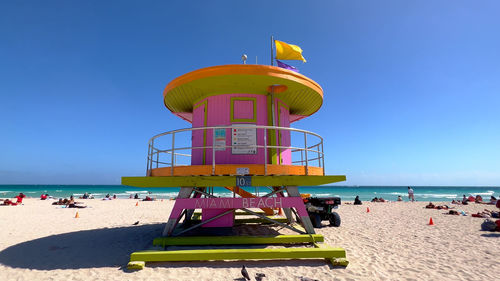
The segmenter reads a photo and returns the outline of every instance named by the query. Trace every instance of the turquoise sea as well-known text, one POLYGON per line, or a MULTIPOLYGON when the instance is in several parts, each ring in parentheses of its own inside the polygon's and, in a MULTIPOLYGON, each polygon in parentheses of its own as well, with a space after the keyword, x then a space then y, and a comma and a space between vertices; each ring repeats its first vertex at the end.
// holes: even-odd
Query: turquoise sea
MULTIPOLYGON (((93 194, 95 198, 101 198, 108 194, 112 195, 115 194, 119 198, 129 198, 130 195, 138 194, 141 199, 147 195, 158 198, 174 198, 177 194, 180 188, 142 188, 117 185, 0 185, 0 198, 11 198, 21 192, 30 197, 38 198, 42 193, 46 193, 56 198, 63 198, 72 195, 76 197, 80 196, 86 192, 93 194)), ((388 200, 396 200, 399 194, 407 201, 407 186, 335 186, 303 186, 299 187, 300 192, 322 197, 333 196, 338 196, 344 201, 353 201, 356 195, 359 195, 362 201, 370 200, 374 197, 382 197, 388 200)), ((414 190, 416 200, 421 201, 450 201, 453 199, 462 198, 463 195, 480 195, 484 198, 488 198, 493 195, 498 198, 500 197, 500 187, 482 187, 438 186, 411 186, 414 190)), ((214 190, 214 195, 219 196, 228 196, 232 193, 223 188, 217 187, 214 190)), ((267 193, 267 188, 261 187, 257 189, 261 195, 267 193)), ((244 188, 249 191, 253 191, 253 189, 244 188)))

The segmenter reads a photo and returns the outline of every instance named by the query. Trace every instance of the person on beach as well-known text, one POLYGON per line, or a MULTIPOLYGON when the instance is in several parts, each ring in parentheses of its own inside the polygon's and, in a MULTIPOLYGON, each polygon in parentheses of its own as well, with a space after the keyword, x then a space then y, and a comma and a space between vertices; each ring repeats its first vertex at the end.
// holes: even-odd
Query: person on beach
POLYGON ((67 199, 65 199, 63 200, 62 198, 58 198, 60 199, 56 202, 53 202, 52 205, 66 205, 67 201, 67 199))
POLYGON ((431 202, 429 202, 429 204, 425 206, 425 208, 430 209, 435 209, 442 210, 440 209, 446 210, 450 208, 449 206, 445 205, 435 205, 431 202))
POLYGON ((359 200, 359 196, 356 196, 354 201, 354 205, 362 205, 362 203, 360 199, 359 200))
POLYGON ((491 211, 486 209, 483 210, 485 211, 480 212, 475 213, 477 214, 471 214, 472 217, 489 218, 493 218, 498 217, 498 212, 491 211))
POLYGON ((478 194, 475 198, 475 203, 482 203, 483 201, 481 196, 479 195, 478 194))
POLYGON ((468 205, 468 199, 465 194, 464 196, 463 194, 462 203, 461 201, 462 205, 468 205))
POLYGON ((137 193, 136 193, 134 197, 134 199, 139 199, 139 197, 137 193))
POLYGON ((73 195, 71 195, 70 198, 67 203, 67 208, 85 208, 88 206, 82 206, 76 204, 81 204, 81 202, 75 202, 74 199, 73 195))
POLYGON ((20 194, 15 197, 17 199, 16 204, 22 204, 23 199, 27 196, 22 193, 18 193, 20 194))
POLYGON ((458 215, 467 216, 467 213, 465 211, 461 210, 449 210, 449 212, 444 214, 454 215, 458 215))
POLYGON ((402 195, 398 195, 397 201, 403 201, 402 197, 400 196, 402 195))
POLYGON ((16 203, 15 203, 9 199, 5 199, 1 205, 0 203, 0 205, 7 206, 9 205, 14 206, 18 204, 16 203))
POLYGON ((413 203, 415 201, 414 196, 414 192, 412 188, 408 186, 408 193, 409 201, 410 199, 413 203))
POLYGON ((491 196, 490 199, 490 203, 491 205, 495 205, 497 203, 497 199, 493 196, 491 196))

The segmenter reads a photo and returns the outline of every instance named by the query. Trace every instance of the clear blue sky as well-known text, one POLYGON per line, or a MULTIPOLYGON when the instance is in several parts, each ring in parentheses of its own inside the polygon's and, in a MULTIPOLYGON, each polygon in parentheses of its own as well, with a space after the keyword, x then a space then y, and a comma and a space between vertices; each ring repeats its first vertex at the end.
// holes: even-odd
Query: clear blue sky
POLYGON ((323 87, 325 99, 322 109, 310 118, 294 123, 293 127, 305 129, 318 133, 325 138, 326 166, 328 174, 346 174, 350 185, 500 185, 500 1, 403 1, 120 1, 1 1, 0 6, 0 184, 119 184, 121 176, 144 175, 148 139, 158 133, 191 125, 172 115, 163 105, 162 92, 166 84, 174 78, 192 70, 213 65, 240 63, 241 54, 246 53, 253 64, 257 57, 259 64, 270 64, 270 36, 302 47, 307 63, 289 62, 323 87))

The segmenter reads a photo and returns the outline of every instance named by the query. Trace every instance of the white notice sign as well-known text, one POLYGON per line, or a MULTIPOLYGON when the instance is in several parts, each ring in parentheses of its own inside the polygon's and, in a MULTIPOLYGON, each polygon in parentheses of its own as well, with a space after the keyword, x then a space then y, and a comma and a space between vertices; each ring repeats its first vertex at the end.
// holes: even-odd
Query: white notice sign
POLYGON ((256 128, 231 128, 232 142, 232 154, 256 154, 256 128))
POLYGON ((226 129, 216 129, 214 130, 215 134, 215 151, 225 151, 226 149, 226 129))
POLYGON ((249 168, 245 167, 241 168, 240 166, 240 168, 236 168, 236 174, 239 175, 245 175, 250 174, 249 170, 250 172, 249 168))

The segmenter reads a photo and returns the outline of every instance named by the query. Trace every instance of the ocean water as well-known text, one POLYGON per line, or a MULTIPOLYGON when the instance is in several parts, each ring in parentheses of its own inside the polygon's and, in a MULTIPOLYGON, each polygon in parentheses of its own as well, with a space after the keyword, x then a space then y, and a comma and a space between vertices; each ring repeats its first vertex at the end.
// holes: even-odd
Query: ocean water
MULTIPOLYGON (((42 194, 47 193, 55 198, 64 198, 73 195, 77 198, 86 192, 91 193, 96 198, 104 198, 106 194, 115 195, 119 198, 129 198, 130 195, 138 194, 141 199, 148 195, 161 199, 173 198, 177 196, 179 188, 142 188, 119 185, 0 185, 0 198, 11 198, 22 192, 27 196, 37 198, 42 194)), ((308 193, 314 196, 322 197, 335 196, 340 197, 344 201, 353 201, 357 194, 363 202, 369 200, 375 197, 381 197, 387 200, 396 200, 398 195, 401 195, 406 202, 407 198, 407 186, 303 186, 299 187, 300 193, 308 193)), ((482 187, 438 186, 413 186, 416 201, 450 201, 453 199, 461 199, 463 195, 481 195, 485 200, 491 196, 500 197, 500 187, 482 187)), ((231 196, 232 193, 221 187, 214 187, 214 195, 219 196, 231 196)), ((243 188, 248 191, 257 192, 261 195, 268 193, 269 188, 263 187, 255 188, 243 188)))

